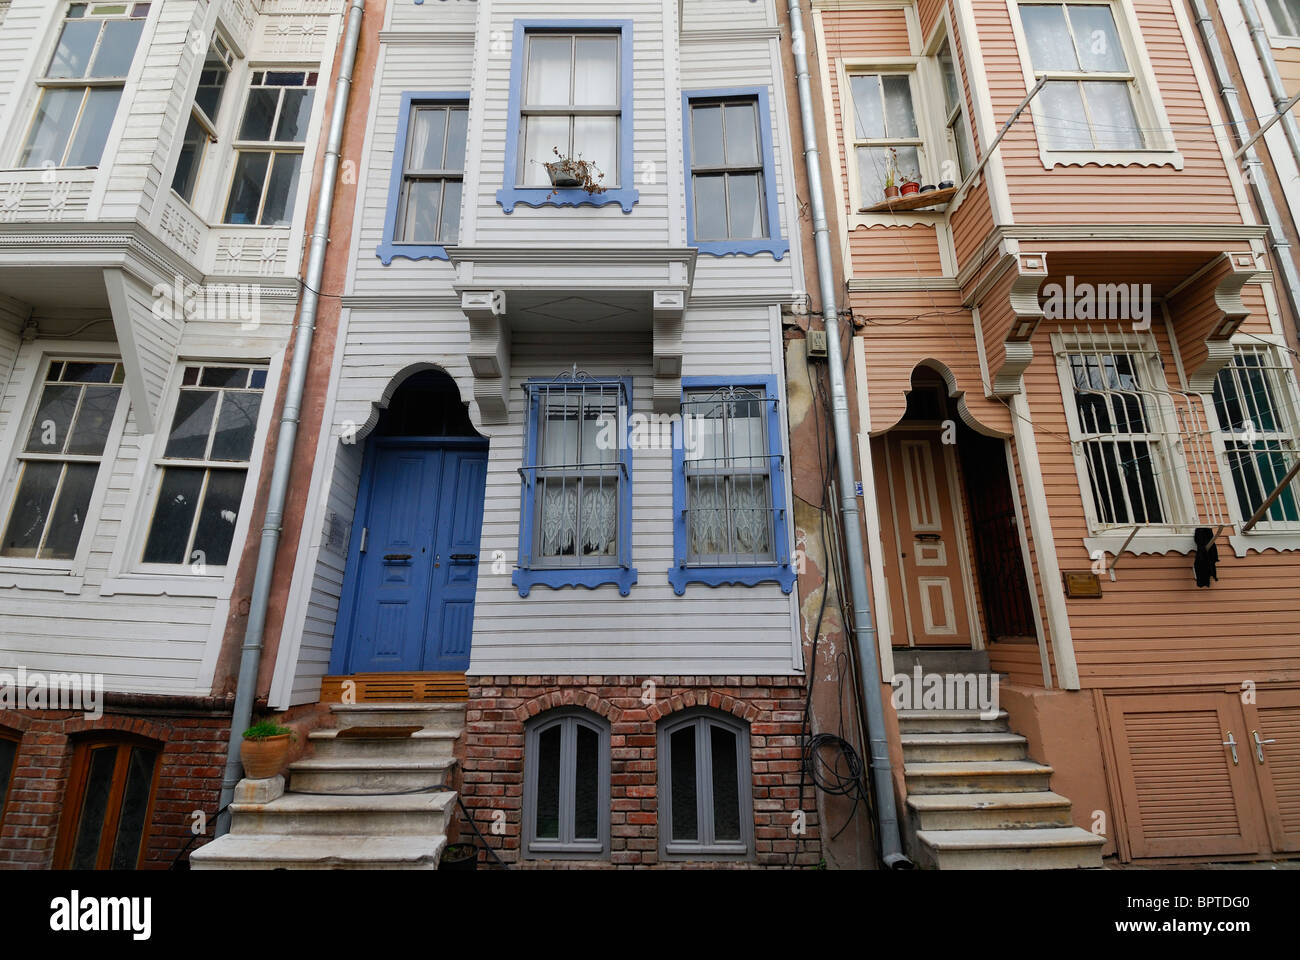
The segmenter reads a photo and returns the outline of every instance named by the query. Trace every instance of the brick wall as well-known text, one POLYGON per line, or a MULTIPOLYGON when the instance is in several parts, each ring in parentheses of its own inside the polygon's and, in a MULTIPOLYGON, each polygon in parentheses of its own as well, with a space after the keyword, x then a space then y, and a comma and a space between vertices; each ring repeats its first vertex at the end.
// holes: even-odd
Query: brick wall
POLYGON ((224 701, 215 701, 211 712, 181 715, 160 715, 165 711, 154 711, 145 716, 114 712, 110 705, 99 720, 86 720, 80 711, 0 711, 0 727, 22 735, 0 831, 0 869, 51 867, 77 737, 99 732, 133 734, 162 744, 161 763, 151 825, 140 867, 168 869, 177 853, 191 840, 192 812, 200 808, 207 813, 207 837, 212 837, 230 726, 229 706, 224 701))
MULTIPOLYGON (((800 735, 805 693, 801 677, 655 677, 655 702, 643 704, 642 678, 623 676, 470 676, 465 733, 457 745, 462 797, 484 837, 505 862, 550 867, 647 867, 659 864, 656 762, 658 720, 691 707, 712 707, 748 722, 750 734, 755 854, 751 862, 722 862, 709 865, 743 868, 749 866, 808 867, 820 864, 821 854, 814 793, 811 783, 804 784, 802 809, 806 810, 806 834, 794 835, 792 811, 800 809, 800 735), (523 861, 519 860, 524 767, 525 721, 551 708, 577 706, 591 710, 609 720, 611 737, 611 854, 607 861, 523 861), (497 810, 504 811, 504 835, 491 832, 497 810)), ((461 823, 460 840, 474 840, 472 831, 461 823)), ((674 860, 661 866, 689 866, 674 860)))

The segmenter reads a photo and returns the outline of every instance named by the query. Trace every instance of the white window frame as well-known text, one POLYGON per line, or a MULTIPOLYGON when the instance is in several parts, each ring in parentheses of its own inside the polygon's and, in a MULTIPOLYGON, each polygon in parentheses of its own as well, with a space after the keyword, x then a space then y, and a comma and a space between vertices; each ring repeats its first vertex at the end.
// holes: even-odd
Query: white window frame
MULTIPOLYGON (((1243 505, 1238 497, 1227 446, 1229 439, 1236 439, 1220 420, 1212 391, 1202 396, 1213 430, 1212 434, 1225 498, 1235 531, 1229 540, 1238 556, 1246 556, 1251 549, 1260 552, 1268 549, 1285 550, 1300 550, 1300 522, 1262 520, 1249 533, 1241 533, 1240 529, 1254 512, 1243 505)), ((1282 336, 1237 335, 1231 339, 1235 357, 1242 348, 1267 353, 1270 366, 1290 365, 1290 375, 1281 375, 1271 382, 1276 394, 1281 394, 1279 402, 1289 404, 1292 427, 1290 431, 1260 431, 1260 439, 1288 440, 1300 450, 1300 384, 1297 380, 1293 355, 1282 336)))
POLYGON ((948 158, 946 162, 952 164, 953 176, 949 178, 942 177, 942 168, 940 179, 952 179, 959 187, 979 164, 966 97, 961 61, 951 37, 942 32, 933 43, 933 57, 940 86, 941 100, 946 114, 944 122, 948 149, 948 158), (946 48, 952 61, 957 83, 957 104, 949 109, 947 102, 947 89, 939 54, 946 48), (959 139, 964 143, 972 162, 971 169, 965 172, 961 168, 961 145, 959 139))
MULTIPOLYGON (((1133 166, 1155 166, 1168 165, 1180 171, 1184 166, 1184 159, 1178 149, 1156 78, 1131 0, 1006 0, 1027 93, 1038 81, 1020 13, 1021 5, 1052 5, 1056 3, 1105 6, 1110 8, 1131 75, 1133 108, 1146 142, 1145 148, 1130 150, 1099 149, 1081 150, 1049 149, 1045 135, 1047 124, 1045 109, 1040 96, 1035 96, 1030 104, 1039 146, 1040 159, 1045 169, 1068 165, 1133 166)), ((1083 74, 1052 74, 1053 79, 1088 78, 1083 74)), ((1112 78, 1111 74, 1093 76, 1093 79, 1112 78)))
MULTIPOLYGON (((261 63, 248 64, 239 81, 242 88, 238 111, 232 111, 227 171, 217 207, 214 211, 213 226, 223 229, 292 229, 297 222, 305 185, 309 184, 312 173, 310 166, 317 134, 315 122, 326 96, 326 82, 329 76, 319 63, 261 63), (282 73, 317 74, 316 85, 309 87, 283 87, 279 89, 310 89, 314 91, 312 106, 307 122, 308 128, 302 141, 254 141, 238 139, 254 86, 253 79, 257 73, 282 73), (272 158, 264 175, 256 220, 261 221, 276 159, 283 155, 298 154, 301 158, 291 200, 293 213, 285 223, 265 224, 260 222, 228 223, 225 219, 234 185, 240 157, 244 153, 270 153, 272 158)), ((271 132, 273 137, 284 98, 281 94, 271 132)))
MULTIPOLYGON (((1284 8, 1284 14, 1291 23, 1280 23, 1273 13, 1268 0, 1258 0, 1256 8, 1269 36, 1271 46, 1278 48, 1289 48, 1300 47, 1300 6, 1295 13, 1290 13, 1284 8)), ((1284 5, 1287 0, 1280 0, 1284 5)))
POLYGON ((178 126, 176 154, 176 163, 172 166, 168 181, 172 194, 194 209, 198 206, 202 192, 204 168, 209 164, 213 149, 220 143, 219 124, 223 115, 231 114, 229 94, 238 77, 239 58, 234 48, 221 30, 217 29, 211 35, 204 59, 198 70, 200 80, 206 66, 208 56, 219 44, 226 49, 223 55, 217 50, 225 64, 226 76, 217 116, 209 116, 197 100, 198 83, 190 102, 191 110, 184 127, 178 126), (188 199, 174 189, 175 174, 183 145, 183 141, 190 120, 195 121, 206 135, 206 140, 197 161, 198 168, 194 175, 194 186, 188 199))
POLYGON ((264 462, 266 443, 272 421, 285 350, 258 357, 212 349, 188 351, 173 364, 160 406, 159 425, 149 445, 140 451, 132 482, 133 498, 123 507, 123 533, 118 537, 100 595, 161 595, 229 599, 250 526, 252 509, 264 462), (208 565, 204 574, 194 573, 189 566, 146 564, 141 560, 162 476, 160 465, 169 461, 163 456, 182 384, 184 367, 200 365, 267 367, 268 371, 246 480, 230 551, 231 562, 223 567, 208 565))
POLYGON ((1091 557, 1099 550, 1115 556, 1122 548, 1135 553, 1176 551, 1184 553, 1190 551, 1191 530, 1196 514, 1196 501, 1180 445, 1169 440, 1179 436, 1172 394, 1163 367, 1152 358, 1158 355, 1158 343, 1151 334, 1114 333, 1053 333, 1050 338, 1057 369, 1061 395, 1087 528, 1086 547, 1091 557), (1159 395, 1148 399, 1147 414, 1150 423, 1158 424, 1162 429, 1135 435, 1148 444, 1160 443, 1167 468, 1159 470, 1156 477, 1165 515, 1160 524, 1102 524, 1096 507, 1088 462, 1081 445, 1084 436, 1074 398, 1075 384, 1068 354, 1082 352, 1109 353, 1128 352, 1134 359, 1134 369, 1147 390, 1159 395))
MULTIPOLYGON (((106 350, 103 342, 83 341, 63 342, 38 340, 21 348, 14 370, 25 370, 24 374, 14 377, 0 396, 24 398, 20 413, 12 418, 0 441, 0 456, 4 471, 0 478, 0 512, 6 525, 18 489, 20 472, 18 462, 30 425, 38 410, 48 368, 51 363, 65 360, 125 363, 121 354, 106 350)), ((103 506, 119 456, 122 437, 130 406, 129 392, 125 383, 100 462, 100 469, 87 511, 87 522, 84 526, 75 556, 70 560, 41 560, 33 558, 0 557, 0 587, 25 587, 76 594, 81 591, 88 560, 102 514, 103 506)))

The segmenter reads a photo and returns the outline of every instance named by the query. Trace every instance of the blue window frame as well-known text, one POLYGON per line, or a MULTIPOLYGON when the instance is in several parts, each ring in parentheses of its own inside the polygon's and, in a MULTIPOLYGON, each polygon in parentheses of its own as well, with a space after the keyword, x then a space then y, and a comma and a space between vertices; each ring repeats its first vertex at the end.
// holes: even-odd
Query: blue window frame
POLYGON ((785 593, 791 593, 796 575, 791 564, 785 496, 785 473, 777 384, 774 376, 735 379, 683 377, 682 417, 674 424, 673 459, 674 563, 667 576, 677 595, 681 596, 689 583, 747 585, 776 581, 785 593))
MULTIPOLYGON (((617 203, 629 214, 639 197, 634 185, 633 56, 633 28, 631 20, 522 20, 514 21, 511 75, 504 163, 504 183, 496 198, 508 215, 518 203, 531 207, 600 206, 617 203), (548 181, 539 184, 539 172, 530 168, 525 151, 535 160, 550 154, 544 138, 539 149, 529 149, 527 123, 533 122, 534 137, 549 137, 555 125, 563 127, 567 120, 568 147, 575 155, 584 153, 577 143, 579 123, 587 126, 582 135, 591 145, 609 139, 599 150, 616 149, 618 158, 611 171, 600 167, 609 189, 593 195, 580 187, 552 187, 548 181), (579 45, 599 43, 601 37, 609 37, 616 63, 602 50, 585 59, 579 45), (575 38, 568 62, 564 61, 561 50, 564 38, 575 38), (576 66, 585 61, 588 67, 587 82, 578 81, 576 66), (535 40, 548 45, 532 59, 528 51, 535 40), (618 92, 605 103, 594 102, 612 85, 618 92), (541 82, 541 67, 552 68, 552 81, 541 82), (616 129, 612 134, 600 132, 609 121, 616 118, 616 129), (528 75, 530 69, 539 71, 533 78, 528 75)), ((578 158, 599 160, 589 155, 578 158)))
POLYGON ((511 580, 525 598, 534 585, 595 587, 613 583, 625 597, 638 577, 631 563, 632 464, 629 415, 632 392, 632 378, 593 378, 577 370, 551 380, 527 380, 527 432, 524 464, 519 470, 522 482, 519 564, 511 580))
POLYGON ((445 246, 455 242, 459 221, 466 138, 465 131, 469 92, 407 92, 402 93, 382 239, 375 253, 386 267, 397 257, 416 261, 429 259, 448 260, 445 246), (431 153, 442 157, 437 167, 429 167, 431 153), (420 242, 420 233, 434 237, 438 242, 420 242), (415 228, 416 218, 427 225, 422 229, 415 228))
POLYGON ((683 95, 683 143, 687 214, 688 242, 702 253, 715 256, 769 254, 780 261, 790 248, 782 236, 776 186, 770 115, 766 88, 749 87, 685 91, 683 95))

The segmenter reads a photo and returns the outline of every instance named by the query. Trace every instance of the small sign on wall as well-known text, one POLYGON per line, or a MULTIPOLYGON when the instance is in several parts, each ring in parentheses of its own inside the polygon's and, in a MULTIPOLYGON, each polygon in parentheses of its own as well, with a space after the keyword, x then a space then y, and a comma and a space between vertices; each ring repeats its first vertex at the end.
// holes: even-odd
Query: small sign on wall
POLYGON ((1067 570, 1062 572, 1063 581, 1067 598, 1085 599, 1103 597, 1100 577, 1096 573, 1086 570, 1067 570))

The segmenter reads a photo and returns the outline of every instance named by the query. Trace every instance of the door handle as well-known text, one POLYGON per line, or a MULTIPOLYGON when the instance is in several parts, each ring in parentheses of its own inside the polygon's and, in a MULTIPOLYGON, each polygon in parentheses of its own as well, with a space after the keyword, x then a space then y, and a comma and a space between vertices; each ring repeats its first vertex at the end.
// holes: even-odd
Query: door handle
POLYGON ((478 558, 478 554, 470 554, 452 554, 449 558, 451 562, 462 563, 476 562, 478 558))
POLYGON ((1257 757, 1259 763, 1264 765, 1265 761, 1262 749, 1263 745, 1272 744, 1276 743, 1276 739, 1270 739, 1262 740, 1259 735, 1258 731, 1252 730, 1252 736, 1254 740, 1257 757))
POLYGON ((1237 749, 1237 743, 1234 738, 1232 732, 1228 730, 1227 735, 1228 739, 1224 741, 1222 745, 1231 747, 1233 765, 1238 765, 1239 759, 1237 749))
POLYGON ((412 554, 386 554, 383 559, 385 563, 402 563, 412 560, 412 554))

